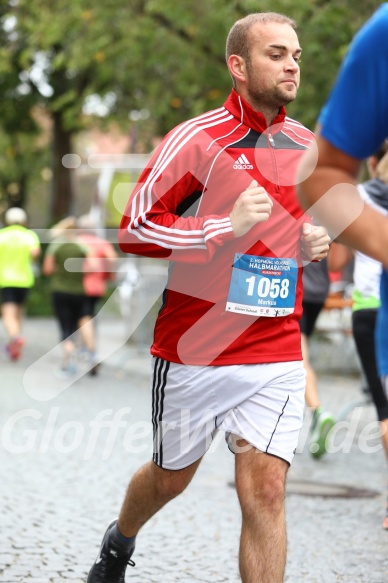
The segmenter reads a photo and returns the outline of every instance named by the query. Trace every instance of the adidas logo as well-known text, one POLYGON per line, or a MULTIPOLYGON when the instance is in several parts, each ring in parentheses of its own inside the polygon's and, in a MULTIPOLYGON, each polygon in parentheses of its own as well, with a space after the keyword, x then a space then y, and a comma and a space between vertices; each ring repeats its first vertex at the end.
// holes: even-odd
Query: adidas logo
POLYGON ((253 169, 253 166, 249 161, 245 155, 246 154, 242 154, 235 162, 234 166, 232 167, 235 169, 253 169))

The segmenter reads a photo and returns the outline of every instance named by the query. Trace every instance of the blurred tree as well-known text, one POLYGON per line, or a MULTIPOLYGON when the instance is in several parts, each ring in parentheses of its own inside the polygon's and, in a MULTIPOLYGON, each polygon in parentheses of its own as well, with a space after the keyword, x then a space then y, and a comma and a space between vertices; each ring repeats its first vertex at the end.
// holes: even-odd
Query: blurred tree
POLYGON ((127 129, 135 128, 133 137, 150 149, 152 136, 165 133, 173 126, 187 118, 222 104, 232 85, 224 60, 225 39, 232 22, 250 12, 271 10, 289 14, 298 22, 300 39, 304 50, 302 62, 302 83, 298 99, 289 108, 289 113, 312 128, 319 110, 331 86, 352 35, 380 3, 375 0, 365 0, 356 7, 352 0, 262 0, 259 7, 254 0, 208 0, 204 2, 192 0, 108 0, 99 3, 81 0, 3 0, 0 4, 0 81, 2 85, 0 100, 0 145, 6 135, 10 145, 24 159, 15 165, 20 168, 20 185, 23 177, 22 168, 28 170, 33 152, 32 142, 25 138, 36 130, 32 114, 37 105, 44 108, 52 123, 53 183, 51 216, 54 220, 71 212, 73 199, 72 169, 62 165, 63 156, 73 152, 72 137, 84 127, 96 123, 106 124, 113 119, 127 129))
POLYGON ((0 5, 0 81, 1 85, 0 98, 0 214, 9 206, 24 206, 26 195, 26 184, 32 168, 36 168, 36 162, 41 154, 41 149, 37 141, 39 130, 34 117, 31 112, 34 101, 28 94, 24 94, 17 64, 18 55, 7 55, 7 46, 13 31, 13 22, 5 18, 6 10, 5 5, 0 5))

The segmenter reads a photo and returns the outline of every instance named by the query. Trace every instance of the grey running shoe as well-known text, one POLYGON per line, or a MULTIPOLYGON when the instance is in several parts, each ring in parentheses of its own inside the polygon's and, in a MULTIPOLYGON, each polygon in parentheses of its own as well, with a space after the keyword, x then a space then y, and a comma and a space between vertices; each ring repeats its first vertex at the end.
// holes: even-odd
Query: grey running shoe
POLYGON ((110 541, 109 533, 111 529, 118 521, 114 519, 109 525, 104 535, 99 553, 88 575, 87 583, 125 583, 125 572, 128 565, 133 567, 136 564, 130 559, 135 549, 135 545, 131 548, 129 552, 123 552, 123 549, 117 545, 114 541, 110 541))
POLYGON ((325 411, 321 408, 319 408, 314 411, 311 429, 310 446, 310 453, 315 458, 319 458, 327 452, 326 446, 328 434, 335 424, 335 421, 331 413, 325 411))
POLYGON ((54 371, 55 376, 59 379, 62 380, 69 380, 73 378, 77 373, 77 369, 75 365, 70 363, 67 367, 63 367, 54 371))

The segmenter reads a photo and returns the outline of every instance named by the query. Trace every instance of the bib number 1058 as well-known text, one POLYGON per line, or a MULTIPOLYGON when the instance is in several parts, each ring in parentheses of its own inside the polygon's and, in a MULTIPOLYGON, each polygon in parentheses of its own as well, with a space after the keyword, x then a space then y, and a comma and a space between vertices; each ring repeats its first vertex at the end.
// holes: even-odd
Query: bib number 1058
MULTIPOLYGON (((289 287, 290 283, 288 279, 272 278, 260 277, 257 284, 257 295, 262 298, 266 297, 277 298, 279 297, 283 299, 287 298, 289 293, 289 287)), ((253 296, 255 292, 255 284, 257 280, 254 274, 245 280, 248 285, 247 296, 253 296)))
POLYGON ((298 277, 298 266, 296 260, 292 258, 276 258, 235 253, 230 284, 226 305, 226 311, 238 314, 244 314, 248 316, 271 317, 285 317, 293 313, 295 308, 296 292, 298 277))

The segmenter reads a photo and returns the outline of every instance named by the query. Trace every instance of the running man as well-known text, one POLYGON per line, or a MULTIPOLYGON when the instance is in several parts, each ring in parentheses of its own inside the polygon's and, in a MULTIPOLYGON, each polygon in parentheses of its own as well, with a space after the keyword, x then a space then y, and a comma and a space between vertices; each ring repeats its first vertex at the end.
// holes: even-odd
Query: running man
POLYGON ((286 475, 295 451, 303 418, 305 378, 301 352, 299 321, 301 315, 303 259, 322 258, 328 253, 328 236, 324 228, 314 226, 303 214, 295 195, 295 174, 301 155, 312 143, 312 133, 286 115, 285 106, 296 98, 300 77, 299 62, 301 51, 293 20, 277 13, 255 13, 235 23, 227 37, 226 58, 234 88, 222 108, 206 113, 175 128, 163 140, 131 195, 120 229, 120 247, 125 252, 170 260, 170 277, 155 327, 152 380, 154 439, 154 459, 138 470, 131 480, 118 520, 108 526, 97 559, 89 572, 88 583, 123 583, 127 564, 131 565, 137 535, 142 526, 168 502, 188 486, 217 431, 224 430, 229 448, 235 453, 236 487, 242 511, 242 526, 239 563, 243 583, 282 583, 286 560, 286 534, 284 500, 286 475))

